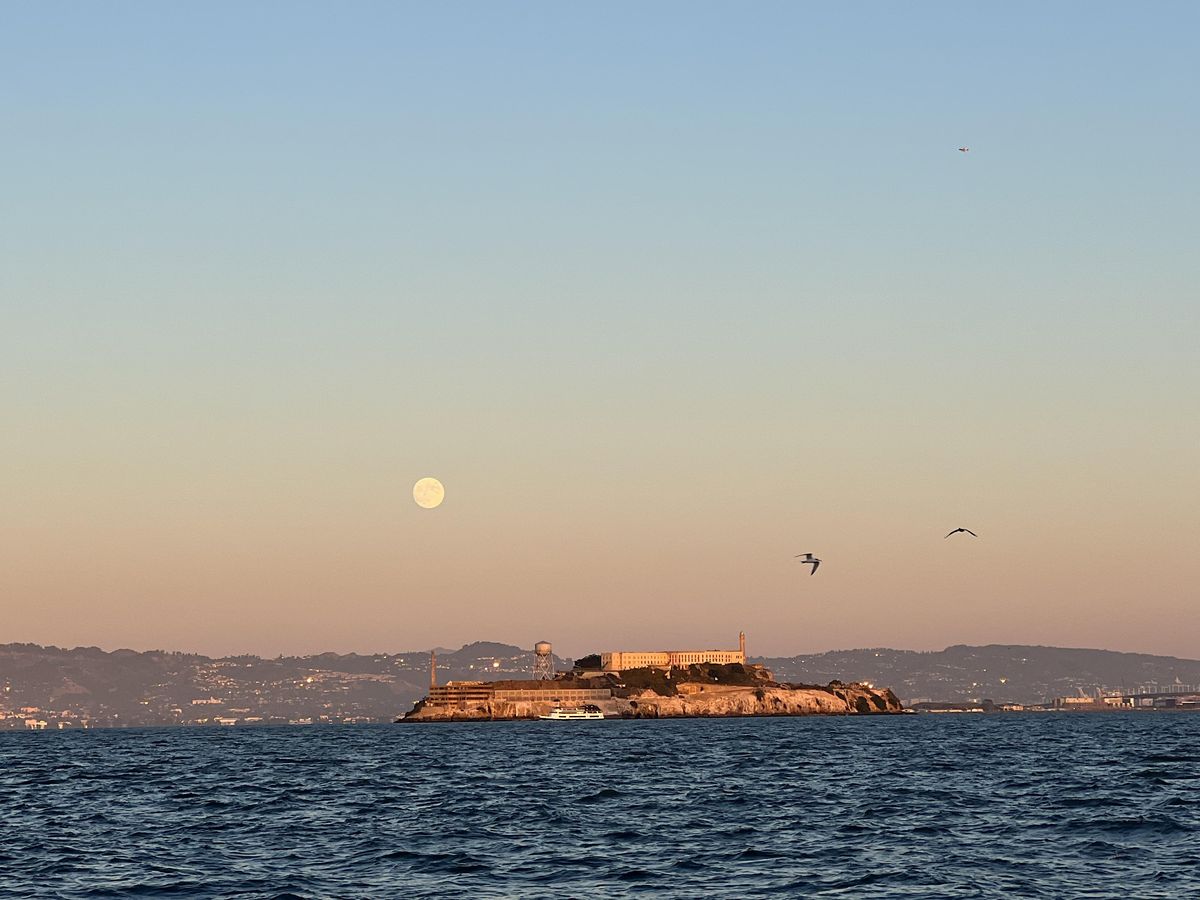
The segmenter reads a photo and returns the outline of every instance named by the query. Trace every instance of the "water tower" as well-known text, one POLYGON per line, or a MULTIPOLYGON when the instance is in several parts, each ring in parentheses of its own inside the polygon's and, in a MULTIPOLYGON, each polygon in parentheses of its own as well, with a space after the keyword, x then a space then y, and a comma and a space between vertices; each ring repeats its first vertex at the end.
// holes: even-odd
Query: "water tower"
POLYGON ((533 679, 538 680, 552 680, 554 676, 554 667, 551 642, 540 641, 535 644, 534 651, 534 660, 533 679))

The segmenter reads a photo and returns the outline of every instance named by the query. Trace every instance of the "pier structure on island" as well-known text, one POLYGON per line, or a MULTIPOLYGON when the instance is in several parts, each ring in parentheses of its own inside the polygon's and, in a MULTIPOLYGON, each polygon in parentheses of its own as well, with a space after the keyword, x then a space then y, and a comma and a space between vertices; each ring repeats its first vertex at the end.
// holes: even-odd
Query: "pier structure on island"
POLYGON ((540 702, 567 705, 611 700, 613 695, 610 687, 598 687, 575 681, 536 679, 532 680, 511 680, 490 682, 476 681, 452 681, 444 685, 431 688, 426 701, 427 705, 438 707, 465 707, 475 704, 493 702, 540 702))

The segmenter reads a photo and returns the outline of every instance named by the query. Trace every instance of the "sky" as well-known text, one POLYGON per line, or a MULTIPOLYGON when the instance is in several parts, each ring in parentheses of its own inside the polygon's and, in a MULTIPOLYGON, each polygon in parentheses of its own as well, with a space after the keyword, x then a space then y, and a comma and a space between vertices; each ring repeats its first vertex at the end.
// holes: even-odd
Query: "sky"
POLYGON ((0 15, 0 641, 231 653, 390 652, 477 640, 552 641, 560 656, 612 649, 732 647, 745 629, 750 654, 781 655, 853 647, 936 649, 955 643, 1035 643, 1200 656, 1200 271, 1197 169, 1200 8, 1193 3, 548 3, 113 4, 5 4, 0 15), (411 486, 424 475, 443 481, 447 499, 437 510, 415 506, 411 486), (808 551, 825 561, 814 577, 793 556, 808 551))

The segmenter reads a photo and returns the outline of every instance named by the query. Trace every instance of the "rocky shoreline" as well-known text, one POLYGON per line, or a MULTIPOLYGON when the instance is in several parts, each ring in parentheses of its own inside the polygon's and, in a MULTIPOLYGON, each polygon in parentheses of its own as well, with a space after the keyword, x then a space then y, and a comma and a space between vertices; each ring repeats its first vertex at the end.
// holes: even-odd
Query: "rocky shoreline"
MULTIPOLYGON (((672 718, 712 718, 760 716, 849 715, 884 715, 902 713, 904 708, 890 689, 878 689, 865 685, 834 682, 825 687, 799 686, 768 682, 757 685, 678 684, 673 695, 664 695, 652 689, 636 690, 596 703, 608 718, 645 719, 672 718)), ((532 720, 549 713, 555 704, 544 701, 525 701, 481 700, 452 706, 432 705, 423 700, 397 722, 442 722, 532 720)))

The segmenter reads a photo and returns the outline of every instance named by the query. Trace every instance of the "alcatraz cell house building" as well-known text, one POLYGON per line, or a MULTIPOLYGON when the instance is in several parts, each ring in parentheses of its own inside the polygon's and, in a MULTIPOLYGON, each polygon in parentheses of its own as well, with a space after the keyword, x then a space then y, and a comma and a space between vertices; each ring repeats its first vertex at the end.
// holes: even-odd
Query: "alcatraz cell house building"
POLYGON ((744 632, 739 632, 739 646, 737 650, 673 650, 651 651, 608 651, 600 654, 601 670, 608 672, 619 672, 623 670, 648 667, 665 669, 686 667, 690 665, 707 663, 714 664, 745 664, 746 660, 744 632))

